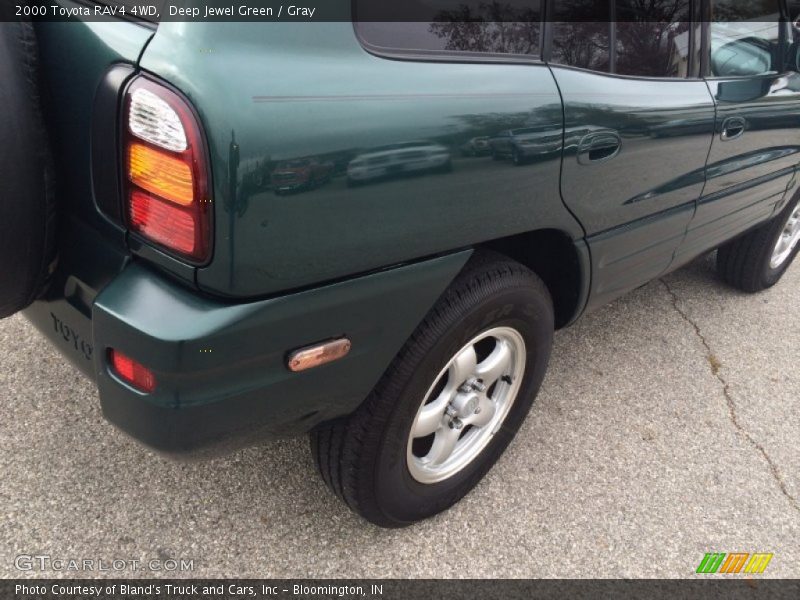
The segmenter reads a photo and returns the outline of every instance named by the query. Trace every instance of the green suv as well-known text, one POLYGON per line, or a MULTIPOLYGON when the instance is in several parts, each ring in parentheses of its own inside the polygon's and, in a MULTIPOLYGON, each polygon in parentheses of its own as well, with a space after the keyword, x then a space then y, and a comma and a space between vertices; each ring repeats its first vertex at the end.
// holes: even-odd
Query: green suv
MULTIPOLYGON (((280 435, 310 433, 312 454, 327 485, 364 518, 383 526, 401 526, 438 513, 459 500, 484 476, 511 441, 533 403, 546 371, 554 332, 595 308, 714 249, 722 280, 753 293, 775 285, 800 249, 800 197, 796 189, 800 147, 800 78, 794 16, 783 0, 666 0, 656 3, 511 0, 501 6, 474 0, 409 3, 414 18, 387 18, 371 0, 331 0, 330 6, 356 18, 305 22, 151 21, 132 16, 18 21, 13 13, 0 24, 1 136, 0 317, 20 311, 96 384, 103 411, 110 422, 150 447, 174 455, 209 454, 280 435), (476 140, 497 141, 519 130, 526 133, 502 152, 520 160, 494 160, 490 151, 463 153, 476 140), (324 165, 324 177, 303 180, 286 165, 324 165)), ((67 9, 121 3, 55 0, 67 9)))

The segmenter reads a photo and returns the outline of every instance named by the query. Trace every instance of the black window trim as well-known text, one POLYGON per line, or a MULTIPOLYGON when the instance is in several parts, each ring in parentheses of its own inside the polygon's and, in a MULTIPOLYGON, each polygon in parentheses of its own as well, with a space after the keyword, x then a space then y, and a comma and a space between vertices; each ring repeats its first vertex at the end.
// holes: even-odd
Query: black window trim
POLYGON ((468 52, 458 51, 410 49, 401 49, 376 45, 366 41, 360 34, 357 22, 353 22, 353 29, 360 44, 368 53, 388 59, 411 61, 459 63, 523 64, 545 64, 540 56, 534 55, 499 53, 468 52))

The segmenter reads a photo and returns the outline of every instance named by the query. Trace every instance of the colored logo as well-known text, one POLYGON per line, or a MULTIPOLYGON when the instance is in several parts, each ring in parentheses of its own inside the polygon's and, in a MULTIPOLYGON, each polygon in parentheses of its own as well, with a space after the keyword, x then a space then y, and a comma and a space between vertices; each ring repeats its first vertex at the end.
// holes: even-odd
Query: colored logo
POLYGON ((709 574, 719 573, 724 574, 736 574, 741 573, 754 574, 763 573, 773 557, 773 553, 756 553, 752 554, 746 553, 706 553, 700 564, 697 568, 696 573, 709 574))

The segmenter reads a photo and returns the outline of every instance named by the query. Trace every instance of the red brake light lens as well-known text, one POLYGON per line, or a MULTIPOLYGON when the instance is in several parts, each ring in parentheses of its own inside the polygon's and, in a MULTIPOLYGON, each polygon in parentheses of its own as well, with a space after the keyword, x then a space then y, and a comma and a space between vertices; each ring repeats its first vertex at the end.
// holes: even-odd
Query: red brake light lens
POLYGON ((156 380, 154 374, 140 363, 114 349, 108 349, 108 359, 115 374, 121 379, 135 388, 143 392, 150 393, 154 391, 156 386, 156 380))
POLYGON ((193 256, 195 252, 196 233, 194 220, 189 212, 134 188, 129 195, 129 221, 131 228, 151 240, 186 256, 193 256))
POLYGON ((185 100, 168 88, 146 78, 140 77, 133 81, 126 92, 124 151, 125 195, 127 223, 131 231, 167 251, 196 263, 208 262, 211 251, 211 201, 206 149, 197 119, 185 100))

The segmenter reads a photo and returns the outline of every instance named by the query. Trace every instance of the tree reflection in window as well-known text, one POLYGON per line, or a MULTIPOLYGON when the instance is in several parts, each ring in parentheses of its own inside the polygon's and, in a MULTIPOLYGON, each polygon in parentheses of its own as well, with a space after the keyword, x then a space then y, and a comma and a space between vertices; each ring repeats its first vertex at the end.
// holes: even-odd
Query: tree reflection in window
POLYGON ((558 0, 553 25, 552 62, 600 71, 637 76, 668 77, 682 77, 687 75, 691 13, 691 0, 558 0))
POLYGON ((689 32, 691 17, 690 0, 616 0, 616 73, 639 76, 666 77, 686 76, 689 46, 689 32))
POLYGON ((610 64, 610 2, 591 0, 559 0, 555 5, 552 41, 552 62, 599 71, 608 71, 610 64))
POLYGON ((444 49, 453 51, 533 55, 539 54, 541 25, 539 2, 510 3, 496 0, 481 3, 461 4, 455 9, 438 11, 428 30, 445 42, 444 49))

